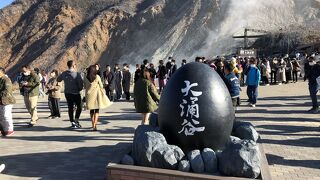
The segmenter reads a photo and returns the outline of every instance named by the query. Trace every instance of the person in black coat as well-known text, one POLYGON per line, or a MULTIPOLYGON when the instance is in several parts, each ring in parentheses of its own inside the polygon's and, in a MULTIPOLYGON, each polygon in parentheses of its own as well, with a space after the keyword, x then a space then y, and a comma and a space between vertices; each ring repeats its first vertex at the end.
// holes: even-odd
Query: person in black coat
POLYGON ((171 77, 177 69, 177 64, 176 66, 175 61, 173 58, 171 61, 171 67, 168 75, 169 77, 170 79, 171 77))
POLYGON ((318 78, 320 78, 320 61, 316 63, 315 59, 312 57, 310 57, 308 62, 309 63, 305 64, 305 75, 304 80, 308 79, 309 83, 308 82, 309 87, 309 91, 312 102, 312 106, 314 106, 308 111, 315 114, 317 114, 319 111, 319 106, 317 98, 317 94, 320 88, 320 86, 318 78))
POLYGON ((136 83, 139 79, 141 76, 141 68, 140 64, 136 64, 136 70, 134 74, 134 83, 136 83))
POLYGON ((103 76, 103 82, 106 93, 106 94, 110 100, 111 101, 115 100, 114 99, 114 74, 111 70, 110 64, 106 66, 106 71, 104 71, 103 76))
POLYGON ((159 91, 161 92, 165 85, 166 74, 167 70, 166 72, 166 66, 165 68, 163 60, 160 60, 159 63, 157 75, 159 82, 159 91))

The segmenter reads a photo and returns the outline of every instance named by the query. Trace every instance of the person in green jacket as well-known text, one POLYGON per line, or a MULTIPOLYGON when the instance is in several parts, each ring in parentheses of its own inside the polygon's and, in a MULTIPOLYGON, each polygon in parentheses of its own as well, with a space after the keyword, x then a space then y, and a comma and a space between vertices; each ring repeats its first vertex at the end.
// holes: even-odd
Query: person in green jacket
POLYGON ((12 109, 13 105, 16 102, 12 92, 12 83, 11 81, 5 73, 5 69, 1 67, 0 68, 0 126, 1 134, 4 136, 12 136, 14 133, 13 126, 12 113, 12 109))
POLYGON ((155 86, 153 85, 149 69, 145 68, 144 68, 141 78, 135 83, 134 90, 134 94, 135 100, 134 98, 134 103, 136 110, 137 113, 142 113, 143 117, 141 125, 148 125, 149 123, 149 118, 151 113, 155 111, 158 107, 157 103, 159 102, 160 98, 160 96, 157 91, 155 86))
POLYGON ((25 97, 24 98, 25 105, 27 109, 31 116, 31 120, 29 124, 28 123, 28 127, 33 127, 37 122, 39 118, 38 119, 37 110, 37 104, 38 100, 39 92, 40 81, 39 76, 34 73, 29 65, 26 65, 22 67, 22 77, 19 83, 20 89, 21 94, 25 97))

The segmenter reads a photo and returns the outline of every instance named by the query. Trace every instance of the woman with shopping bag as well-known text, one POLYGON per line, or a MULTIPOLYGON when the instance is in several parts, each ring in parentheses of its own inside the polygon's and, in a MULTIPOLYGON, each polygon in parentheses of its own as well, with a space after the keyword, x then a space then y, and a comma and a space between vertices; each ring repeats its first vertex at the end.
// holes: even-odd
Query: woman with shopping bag
POLYGON ((108 107, 112 104, 104 92, 104 88, 100 76, 97 75, 97 70, 95 65, 93 65, 88 68, 86 77, 84 78, 85 96, 86 101, 87 109, 90 110, 90 116, 91 118, 93 131, 97 131, 97 124, 99 116, 99 111, 100 109, 104 109, 108 107))

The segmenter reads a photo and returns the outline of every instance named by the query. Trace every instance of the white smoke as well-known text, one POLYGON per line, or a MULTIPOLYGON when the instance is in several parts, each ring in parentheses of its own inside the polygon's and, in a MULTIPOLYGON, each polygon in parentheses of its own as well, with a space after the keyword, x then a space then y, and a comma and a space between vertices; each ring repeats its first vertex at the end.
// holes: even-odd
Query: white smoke
POLYGON ((320 9, 312 8, 311 6, 314 0, 246 0, 229 0, 229 3, 225 3, 224 5, 229 7, 222 7, 222 9, 227 9, 225 13, 226 16, 222 17, 220 25, 215 28, 210 32, 205 44, 198 54, 203 54, 209 57, 216 55, 220 55, 227 54, 233 51, 234 53, 234 47, 239 46, 239 43, 243 43, 243 40, 235 40, 231 37, 234 35, 243 35, 244 31, 244 28, 250 28, 269 31, 270 32, 275 32, 280 30, 285 31, 290 31, 291 26, 302 26, 306 21, 306 17, 317 19, 316 16, 320 9), (312 11, 314 13, 310 13, 310 8, 312 11))

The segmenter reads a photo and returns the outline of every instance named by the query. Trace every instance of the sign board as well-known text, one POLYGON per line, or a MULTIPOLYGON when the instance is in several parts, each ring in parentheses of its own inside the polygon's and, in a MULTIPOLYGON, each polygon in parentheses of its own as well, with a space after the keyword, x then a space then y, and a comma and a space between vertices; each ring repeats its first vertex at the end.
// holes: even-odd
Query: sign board
POLYGON ((254 49, 240 49, 238 55, 238 56, 243 57, 256 57, 257 55, 257 51, 254 49))

